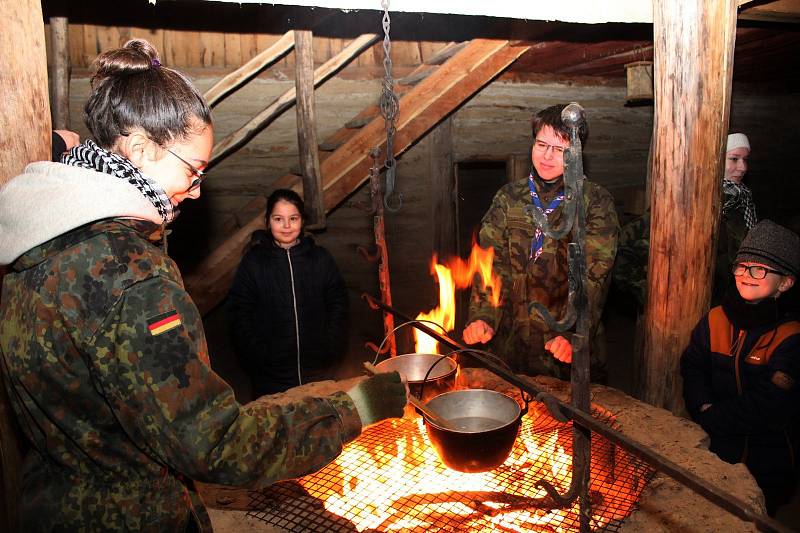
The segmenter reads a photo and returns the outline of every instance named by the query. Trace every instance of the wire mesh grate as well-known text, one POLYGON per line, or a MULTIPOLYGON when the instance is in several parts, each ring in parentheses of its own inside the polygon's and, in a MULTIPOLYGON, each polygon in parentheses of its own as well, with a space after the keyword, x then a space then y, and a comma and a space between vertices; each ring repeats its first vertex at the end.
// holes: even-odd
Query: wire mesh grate
MULTIPOLYGON (((571 423, 560 423, 549 416, 542 406, 532 404, 510 456, 503 465, 489 472, 469 474, 453 471, 444 466, 429 443, 421 419, 402 419, 388 420, 366 429, 360 437, 346 446, 339 458, 318 472, 297 480, 277 483, 263 490, 250 492, 250 516, 290 532, 417 531, 576 531, 580 530, 578 500, 566 508, 558 508, 536 482, 544 478, 564 494, 571 481, 572 443, 571 423)), ((590 494, 593 530, 618 532, 622 522, 634 509, 640 494, 655 472, 651 466, 593 432, 591 442, 590 494)), ((612 417, 595 411, 594 415, 613 426, 612 417)))

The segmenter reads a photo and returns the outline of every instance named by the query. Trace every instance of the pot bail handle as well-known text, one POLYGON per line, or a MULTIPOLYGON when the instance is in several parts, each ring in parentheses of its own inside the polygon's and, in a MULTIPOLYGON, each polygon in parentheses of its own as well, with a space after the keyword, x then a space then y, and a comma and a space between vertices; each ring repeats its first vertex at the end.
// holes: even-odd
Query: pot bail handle
MULTIPOLYGON (((513 371, 505 361, 496 355, 490 352, 478 349, 470 348, 465 348, 463 349, 455 350, 447 354, 449 356, 454 354, 474 352, 493 360, 508 370, 513 373, 513 371)), ((528 407, 530 403, 534 398, 520 387, 520 395, 525 405, 520 415, 520 421, 522 416, 528 412, 528 407)))
MULTIPOLYGON (((441 355, 440 358, 435 361, 429 368, 425 375, 421 384, 420 389, 419 395, 420 399, 424 398, 424 388, 427 381, 429 377, 435 366, 441 362, 441 361, 446 359, 450 359, 449 354, 445 355, 441 355)), ((452 354, 453 352, 449 352, 452 354)))
POLYGON ((383 339, 381 343, 376 351, 376 354, 372 364, 373 365, 377 364, 378 358, 380 357, 384 345, 390 336, 399 329, 405 326, 416 323, 427 323, 432 324, 441 329, 444 335, 448 334, 443 326, 435 322, 430 320, 420 319, 415 319, 403 323, 393 328, 383 339))

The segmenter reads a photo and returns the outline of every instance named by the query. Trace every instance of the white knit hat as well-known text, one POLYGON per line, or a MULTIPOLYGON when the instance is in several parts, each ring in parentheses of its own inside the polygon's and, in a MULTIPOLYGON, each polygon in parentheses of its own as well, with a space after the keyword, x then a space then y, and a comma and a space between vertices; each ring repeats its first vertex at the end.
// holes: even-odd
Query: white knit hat
POLYGON ((739 148, 743 147, 750 150, 750 144, 748 138, 745 134, 741 133, 734 133, 728 135, 726 152, 739 148))

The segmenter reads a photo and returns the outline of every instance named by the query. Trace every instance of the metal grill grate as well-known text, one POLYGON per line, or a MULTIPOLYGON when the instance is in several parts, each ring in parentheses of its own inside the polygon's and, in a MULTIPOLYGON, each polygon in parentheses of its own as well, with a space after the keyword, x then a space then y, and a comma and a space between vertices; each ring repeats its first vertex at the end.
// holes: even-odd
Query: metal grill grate
MULTIPOLYGON (((546 478, 563 493, 570 486, 572 423, 563 424, 531 405, 509 459, 500 467, 490 472, 469 474, 452 471, 441 464, 418 419, 388 420, 365 430, 359 438, 347 445, 338 459, 318 472, 295 481, 277 483, 261 491, 251 491, 249 515, 290 532, 408 531, 579 531, 578 500, 570 508, 556 509, 545 492, 534 485, 540 478, 546 478)), ((634 509, 640 493, 655 472, 652 467, 597 435, 592 434, 590 486, 593 530, 618 531, 622 521, 634 509)))

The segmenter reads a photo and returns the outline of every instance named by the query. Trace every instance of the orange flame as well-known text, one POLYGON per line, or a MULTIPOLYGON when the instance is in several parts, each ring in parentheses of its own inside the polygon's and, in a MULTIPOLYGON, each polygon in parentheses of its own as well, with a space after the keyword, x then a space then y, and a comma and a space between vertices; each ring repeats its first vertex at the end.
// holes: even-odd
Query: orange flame
MULTIPOLYGON (((323 500, 326 510, 353 522, 359 531, 377 529, 383 531, 423 531, 432 529, 439 518, 461 517, 466 530, 519 532, 536 531, 564 531, 561 526, 570 516, 579 517, 579 503, 577 499, 569 506, 562 508, 557 506, 515 505, 512 500, 492 497, 516 495, 519 486, 528 487, 527 501, 546 498, 547 493, 535 484, 543 476, 562 493, 570 486, 572 476, 570 428, 567 424, 544 431, 528 415, 523 420, 518 441, 504 465, 494 471, 467 474, 448 469, 441 462, 432 446, 428 445, 427 429, 419 418, 387 420, 366 430, 361 439, 349 443, 337 459, 317 474, 299 480, 311 496, 323 500), (458 495, 471 492, 487 495, 480 508, 465 504, 458 495), (380 434, 385 440, 375 442, 380 434), (335 485, 330 479, 340 479, 335 485)), ((600 461, 605 475, 590 477, 590 492, 595 500, 592 505, 592 530, 602 529, 612 520, 623 520, 632 511, 647 479, 631 462, 633 457, 618 453, 618 449, 592 439, 592 462, 600 461)))
MULTIPOLYGON (((496 308, 500 303, 501 280, 492 270, 494 251, 493 247, 481 248, 473 239, 473 245, 469 259, 465 261, 458 257, 451 258, 444 264, 438 263, 438 256, 434 253, 431 263, 431 273, 436 275, 439 286, 439 306, 426 313, 422 312, 416 316, 417 320, 428 320, 440 325, 447 332, 452 331, 455 325, 455 289, 463 289, 472 286, 475 275, 479 274, 482 286, 487 291, 490 304, 496 308)), ((420 353, 438 353, 438 343, 432 337, 415 329, 415 352, 420 353)))

